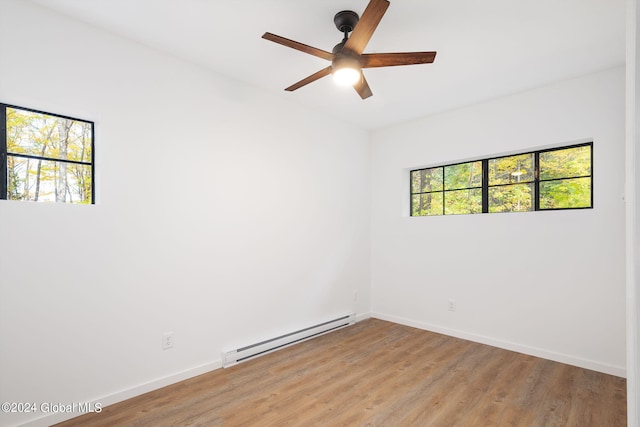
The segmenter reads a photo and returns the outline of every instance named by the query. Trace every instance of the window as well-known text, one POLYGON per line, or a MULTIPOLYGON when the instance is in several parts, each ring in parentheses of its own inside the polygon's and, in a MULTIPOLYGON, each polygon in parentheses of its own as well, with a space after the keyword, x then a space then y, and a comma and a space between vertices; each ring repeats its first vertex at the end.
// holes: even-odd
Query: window
POLYGON ((534 162, 534 153, 520 154, 522 155, 509 156, 488 160, 488 212, 506 212, 529 211, 533 210, 534 204, 534 179, 535 173, 534 162))
POLYGON ((592 207, 592 145, 580 147, 541 152, 539 156, 539 209, 561 209, 587 207, 592 207))
POLYGON ((482 165, 479 161, 425 169, 412 172, 412 215, 425 216, 423 215, 461 214, 478 213, 482 212, 482 165))
POLYGON ((591 208, 593 204, 592 175, 592 143, 537 151, 411 171, 410 185, 411 197, 411 216, 418 216, 529 211, 542 210, 591 208))
POLYGON ((94 204, 94 124, 91 122, 4 104, 0 105, 0 199, 89 204, 94 204))

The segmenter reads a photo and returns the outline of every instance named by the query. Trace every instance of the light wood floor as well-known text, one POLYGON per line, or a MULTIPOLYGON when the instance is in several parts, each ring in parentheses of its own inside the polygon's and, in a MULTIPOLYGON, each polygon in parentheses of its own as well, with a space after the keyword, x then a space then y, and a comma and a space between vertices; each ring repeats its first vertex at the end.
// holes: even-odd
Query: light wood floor
POLYGON ((88 414, 58 425, 60 426, 296 426, 447 426, 539 426, 614 427, 626 425, 626 381, 621 378, 371 318, 357 324, 227 369, 220 369, 108 407, 98 414, 88 414))

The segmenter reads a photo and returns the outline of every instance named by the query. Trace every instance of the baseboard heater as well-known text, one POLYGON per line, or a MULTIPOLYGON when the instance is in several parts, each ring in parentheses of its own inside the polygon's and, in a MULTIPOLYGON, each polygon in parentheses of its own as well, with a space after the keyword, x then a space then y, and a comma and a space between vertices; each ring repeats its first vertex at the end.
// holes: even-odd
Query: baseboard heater
POLYGON ((286 334, 280 336, 223 353, 222 358, 222 365, 224 368, 232 366, 239 363, 306 340, 355 323, 355 313, 344 316, 286 334))

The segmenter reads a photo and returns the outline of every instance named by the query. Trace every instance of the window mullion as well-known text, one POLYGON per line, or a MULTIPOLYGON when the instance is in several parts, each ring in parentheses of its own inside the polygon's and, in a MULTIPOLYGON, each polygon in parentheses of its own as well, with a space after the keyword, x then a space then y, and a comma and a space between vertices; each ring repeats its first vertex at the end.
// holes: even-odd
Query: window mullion
POLYGON ((442 201, 443 199, 442 206, 442 215, 445 215, 446 211, 445 207, 446 205, 446 197, 445 180, 446 168, 442 166, 442 201))
POLYGON ((0 103, 0 199, 6 200, 8 191, 7 174, 8 169, 7 162, 8 162, 7 155, 7 132, 6 109, 6 105, 0 103))
POLYGON ((534 211, 539 211, 540 209, 540 169, 539 171, 540 166, 540 162, 539 158, 541 153, 537 150, 534 154, 534 211))
POLYGON ((489 177, 489 160, 485 158, 482 162, 482 213, 488 213, 489 195, 488 189, 489 177))
POLYGON ((590 175, 589 175, 591 180, 590 191, 590 207, 593 208, 594 206, 594 193, 593 195, 594 187, 593 183, 594 169, 593 164, 594 160, 593 151, 593 142, 589 145, 590 149, 590 163, 591 161, 590 168, 590 175))

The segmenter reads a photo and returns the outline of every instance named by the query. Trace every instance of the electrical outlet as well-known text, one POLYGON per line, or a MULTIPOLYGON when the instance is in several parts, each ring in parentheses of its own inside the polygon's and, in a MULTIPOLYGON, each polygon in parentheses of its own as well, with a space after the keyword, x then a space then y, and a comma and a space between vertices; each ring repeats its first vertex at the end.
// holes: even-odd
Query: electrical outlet
POLYGON ((165 350, 173 348, 174 343, 173 336, 173 332, 167 332, 162 335, 162 346, 163 350, 165 350))
POLYGON ((456 304, 455 300, 451 299, 448 302, 448 310, 454 312, 452 311, 456 311, 456 304))

